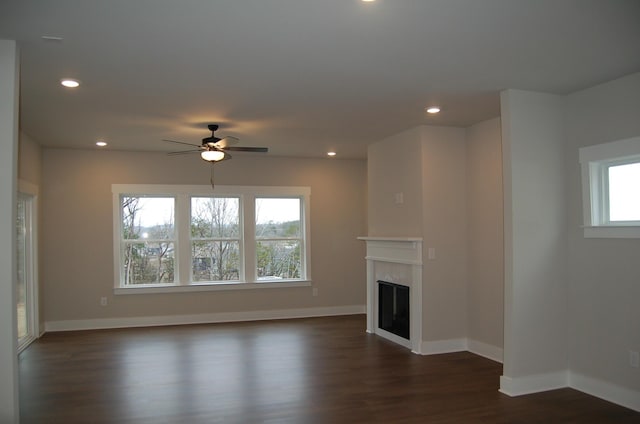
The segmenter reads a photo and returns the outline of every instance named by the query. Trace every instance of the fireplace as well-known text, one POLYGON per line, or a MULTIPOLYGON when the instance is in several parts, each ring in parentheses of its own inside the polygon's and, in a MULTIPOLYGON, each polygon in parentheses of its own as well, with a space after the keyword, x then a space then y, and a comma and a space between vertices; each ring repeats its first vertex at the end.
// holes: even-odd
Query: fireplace
POLYGON ((366 307, 367 317, 367 332, 380 336, 410 349, 415 353, 422 353, 422 238, 358 237, 367 243, 367 303, 366 307))
POLYGON ((378 328, 386 331, 408 340, 410 340, 410 318, 409 287, 381 280, 378 280, 378 328))

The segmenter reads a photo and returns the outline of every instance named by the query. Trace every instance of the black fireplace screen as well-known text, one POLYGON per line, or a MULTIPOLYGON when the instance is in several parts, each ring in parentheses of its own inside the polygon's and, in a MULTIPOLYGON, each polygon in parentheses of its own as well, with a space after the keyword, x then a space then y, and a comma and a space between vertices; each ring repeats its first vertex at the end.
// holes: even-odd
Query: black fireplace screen
POLYGON ((410 338, 410 323, 409 319, 410 315, 409 304, 409 287, 385 281, 378 280, 378 327, 391 333, 409 340, 410 338))

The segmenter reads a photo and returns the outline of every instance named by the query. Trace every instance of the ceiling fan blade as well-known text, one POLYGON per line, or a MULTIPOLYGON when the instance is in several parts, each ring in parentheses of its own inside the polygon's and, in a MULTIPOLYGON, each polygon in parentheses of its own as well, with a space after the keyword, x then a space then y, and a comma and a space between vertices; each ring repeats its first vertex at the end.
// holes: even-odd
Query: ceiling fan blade
POLYGON ((202 146, 200 145, 189 143, 178 141, 166 139, 161 140, 163 141, 180 144, 187 145, 195 147, 197 147, 201 148, 202 146))
POLYGON ((243 147, 240 146, 236 147, 227 147, 223 150, 228 151, 232 151, 251 152, 268 152, 268 148, 264 147, 243 147))
POLYGON ((214 144, 215 147, 220 148, 226 148, 231 145, 239 143, 239 139, 235 137, 231 136, 228 136, 221 139, 214 144))
POLYGON ((169 152, 166 154, 171 155, 178 155, 194 153, 198 152, 199 153, 203 151, 200 149, 197 150, 191 150, 179 151, 169 152))

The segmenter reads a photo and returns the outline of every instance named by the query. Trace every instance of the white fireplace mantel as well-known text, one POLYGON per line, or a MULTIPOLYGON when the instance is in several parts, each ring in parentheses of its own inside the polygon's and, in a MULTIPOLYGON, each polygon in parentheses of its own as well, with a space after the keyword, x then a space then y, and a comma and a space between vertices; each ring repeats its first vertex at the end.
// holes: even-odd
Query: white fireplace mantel
POLYGON ((422 238, 414 237, 357 237, 366 242, 367 278, 367 332, 381 336, 409 348, 415 353, 422 354, 422 348, 422 238), (377 283, 379 279, 410 287, 410 341, 390 333, 378 327, 378 308, 377 283))

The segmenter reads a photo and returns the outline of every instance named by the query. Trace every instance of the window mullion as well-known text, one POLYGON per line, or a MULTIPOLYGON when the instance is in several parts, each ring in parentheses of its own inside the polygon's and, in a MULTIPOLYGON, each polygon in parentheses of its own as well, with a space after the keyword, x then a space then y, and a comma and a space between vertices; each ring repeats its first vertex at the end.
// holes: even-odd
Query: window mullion
POLYGON ((250 282, 257 281, 256 247, 255 214, 255 195, 243 195, 241 198, 242 209, 243 213, 243 229, 244 263, 245 281, 250 282))
POLYGON ((611 224, 610 217, 610 192, 609 171, 610 165, 602 165, 601 168, 602 175, 601 176, 601 188, 602 198, 600 202, 601 208, 602 223, 606 225, 611 224))
POLYGON ((192 261, 191 257, 190 220, 190 197, 186 194, 178 194, 176 197, 176 227, 177 231, 176 240, 176 260, 178 267, 177 274, 178 278, 177 285, 189 285, 191 282, 191 269, 192 261))

